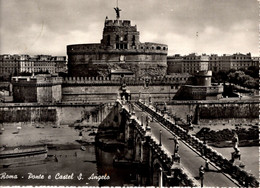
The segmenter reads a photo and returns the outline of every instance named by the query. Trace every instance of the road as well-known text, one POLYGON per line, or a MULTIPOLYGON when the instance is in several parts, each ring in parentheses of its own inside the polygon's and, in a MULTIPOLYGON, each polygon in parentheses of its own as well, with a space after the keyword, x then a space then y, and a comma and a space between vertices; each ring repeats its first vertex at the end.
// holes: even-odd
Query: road
MULTIPOLYGON (((205 160, 185 144, 181 141, 179 143, 179 154, 181 158, 181 165, 196 179, 198 179, 199 173, 199 169, 201 165, 205 166, 205 160)), ((211 165, 209 165, 210 170, 207 172, 205 172, 204 179, 204 186, 209 187, 238 187, 238 185, 236 184, 227 177, 222 173, 217 170, 216 168, 211 165)), ((173 139, 175 136, 161 125, 159 122, 155 121, 151 122, 150 123, 151 131, 154 136, 159 140, 160 134, 160 129, 162 132, 161 140, 163 147, 165 147, 172 155, 174 151, 174 143, 173 139)), ((138 118, 140 121, 143 114, 143 120, 149 114, 145 112, 142 112, 140 108, 136 106, 135 107, 135 114, 138 118)), ((200 182, 200 180, 197 181, 200 182)))

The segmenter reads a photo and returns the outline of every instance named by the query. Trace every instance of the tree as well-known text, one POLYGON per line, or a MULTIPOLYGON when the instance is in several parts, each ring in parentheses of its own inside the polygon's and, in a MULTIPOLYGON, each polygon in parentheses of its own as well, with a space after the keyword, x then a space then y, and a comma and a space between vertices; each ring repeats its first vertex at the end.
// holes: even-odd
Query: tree
POLYGON ((258 83, 253 79, 249 79, 251 80, 246 80, 243 85, 248 88, 252 89, 253 88, 258 89, 258 83))
POLYGON ((245 74, 243 71, 237 71, 235 72, 230 72, 228 75, 229 81, 236 84, 240 85, 243 79, 241 78, 246 75, 245 74))
POLYGON ((252 66, 248 67, 246 74, 247 74, 254 78, 259 78, 259 67, 257 66, 252 66))

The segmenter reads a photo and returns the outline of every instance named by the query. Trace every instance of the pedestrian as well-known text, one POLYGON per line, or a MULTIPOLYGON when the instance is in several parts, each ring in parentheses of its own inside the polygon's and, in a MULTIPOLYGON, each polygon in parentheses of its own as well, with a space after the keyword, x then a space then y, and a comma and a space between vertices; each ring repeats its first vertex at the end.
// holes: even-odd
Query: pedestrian
POLYGON ((209 163, 208 159, 206 159, 205 164, 205 170, 208 171, 209 169, 209 163))
POLYGON ((201 167, 199 169, 199 175, 201 179, 203 179, 204 173, 204 168, 202 164, 201 167))
POLYGON ((175 153, 178 153, 179 147, 179 143, 178 139, 176 139, 175 146, 175 153))

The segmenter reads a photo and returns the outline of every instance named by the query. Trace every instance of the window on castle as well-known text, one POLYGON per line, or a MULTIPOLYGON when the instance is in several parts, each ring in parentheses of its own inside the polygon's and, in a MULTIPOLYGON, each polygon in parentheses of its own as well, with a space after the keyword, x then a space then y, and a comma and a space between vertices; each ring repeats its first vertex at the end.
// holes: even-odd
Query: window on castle
POLYGON ((116 41, 119 41, 119 35, 116 35, 116 41))
POLYGON ((119 45, 120 44, 116 43, 116 49, 119 49, 119 45))
POLYGON ((132 42, 132 46, 135 46, 135 35, 133 35, 132 42))
POLYGON ((156 49, 159 50, 162 48, 159 46, 158 45, 156 49))
POLYGON ((127 41, 127 35, 124 35, 124 41, 127 41))
POLYGON ((110 35, 108 35, 107 38, 107 46, 110 46, 110 35))

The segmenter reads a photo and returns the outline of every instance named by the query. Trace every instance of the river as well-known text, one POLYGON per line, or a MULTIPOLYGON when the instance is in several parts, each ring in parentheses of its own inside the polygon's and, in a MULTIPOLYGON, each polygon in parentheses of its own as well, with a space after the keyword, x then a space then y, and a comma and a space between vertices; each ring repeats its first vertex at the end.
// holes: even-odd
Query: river
POLYGON ((117 185, 122 186, 127 183, 129 185, 130 179, 131 169, 125 168, 113 168, 113 160, 114 152, 109 152, 103 151, 93 145, 87 145, 85 152, 79 149, 73 150, 49 150, 47 155, 56 155, 58 162, 55 161, 55 156, 47 157, 51 159, 43 164, 28 166, 15 167, 3 168, 0 169, 1 177, 0 175, 1 186, 13 186, 18 185, 22 186, 29 185, 36 185, 38 186, 43 185, 82 186, 113 186, 117 185), (17 175, 18 179, 3 179, 3 173, 10 175, 17 175), (97 179, 98 177, 102 179, 99 182, 97 179), (35 178, 44 178, 42 179, 32 179, 35 178))

